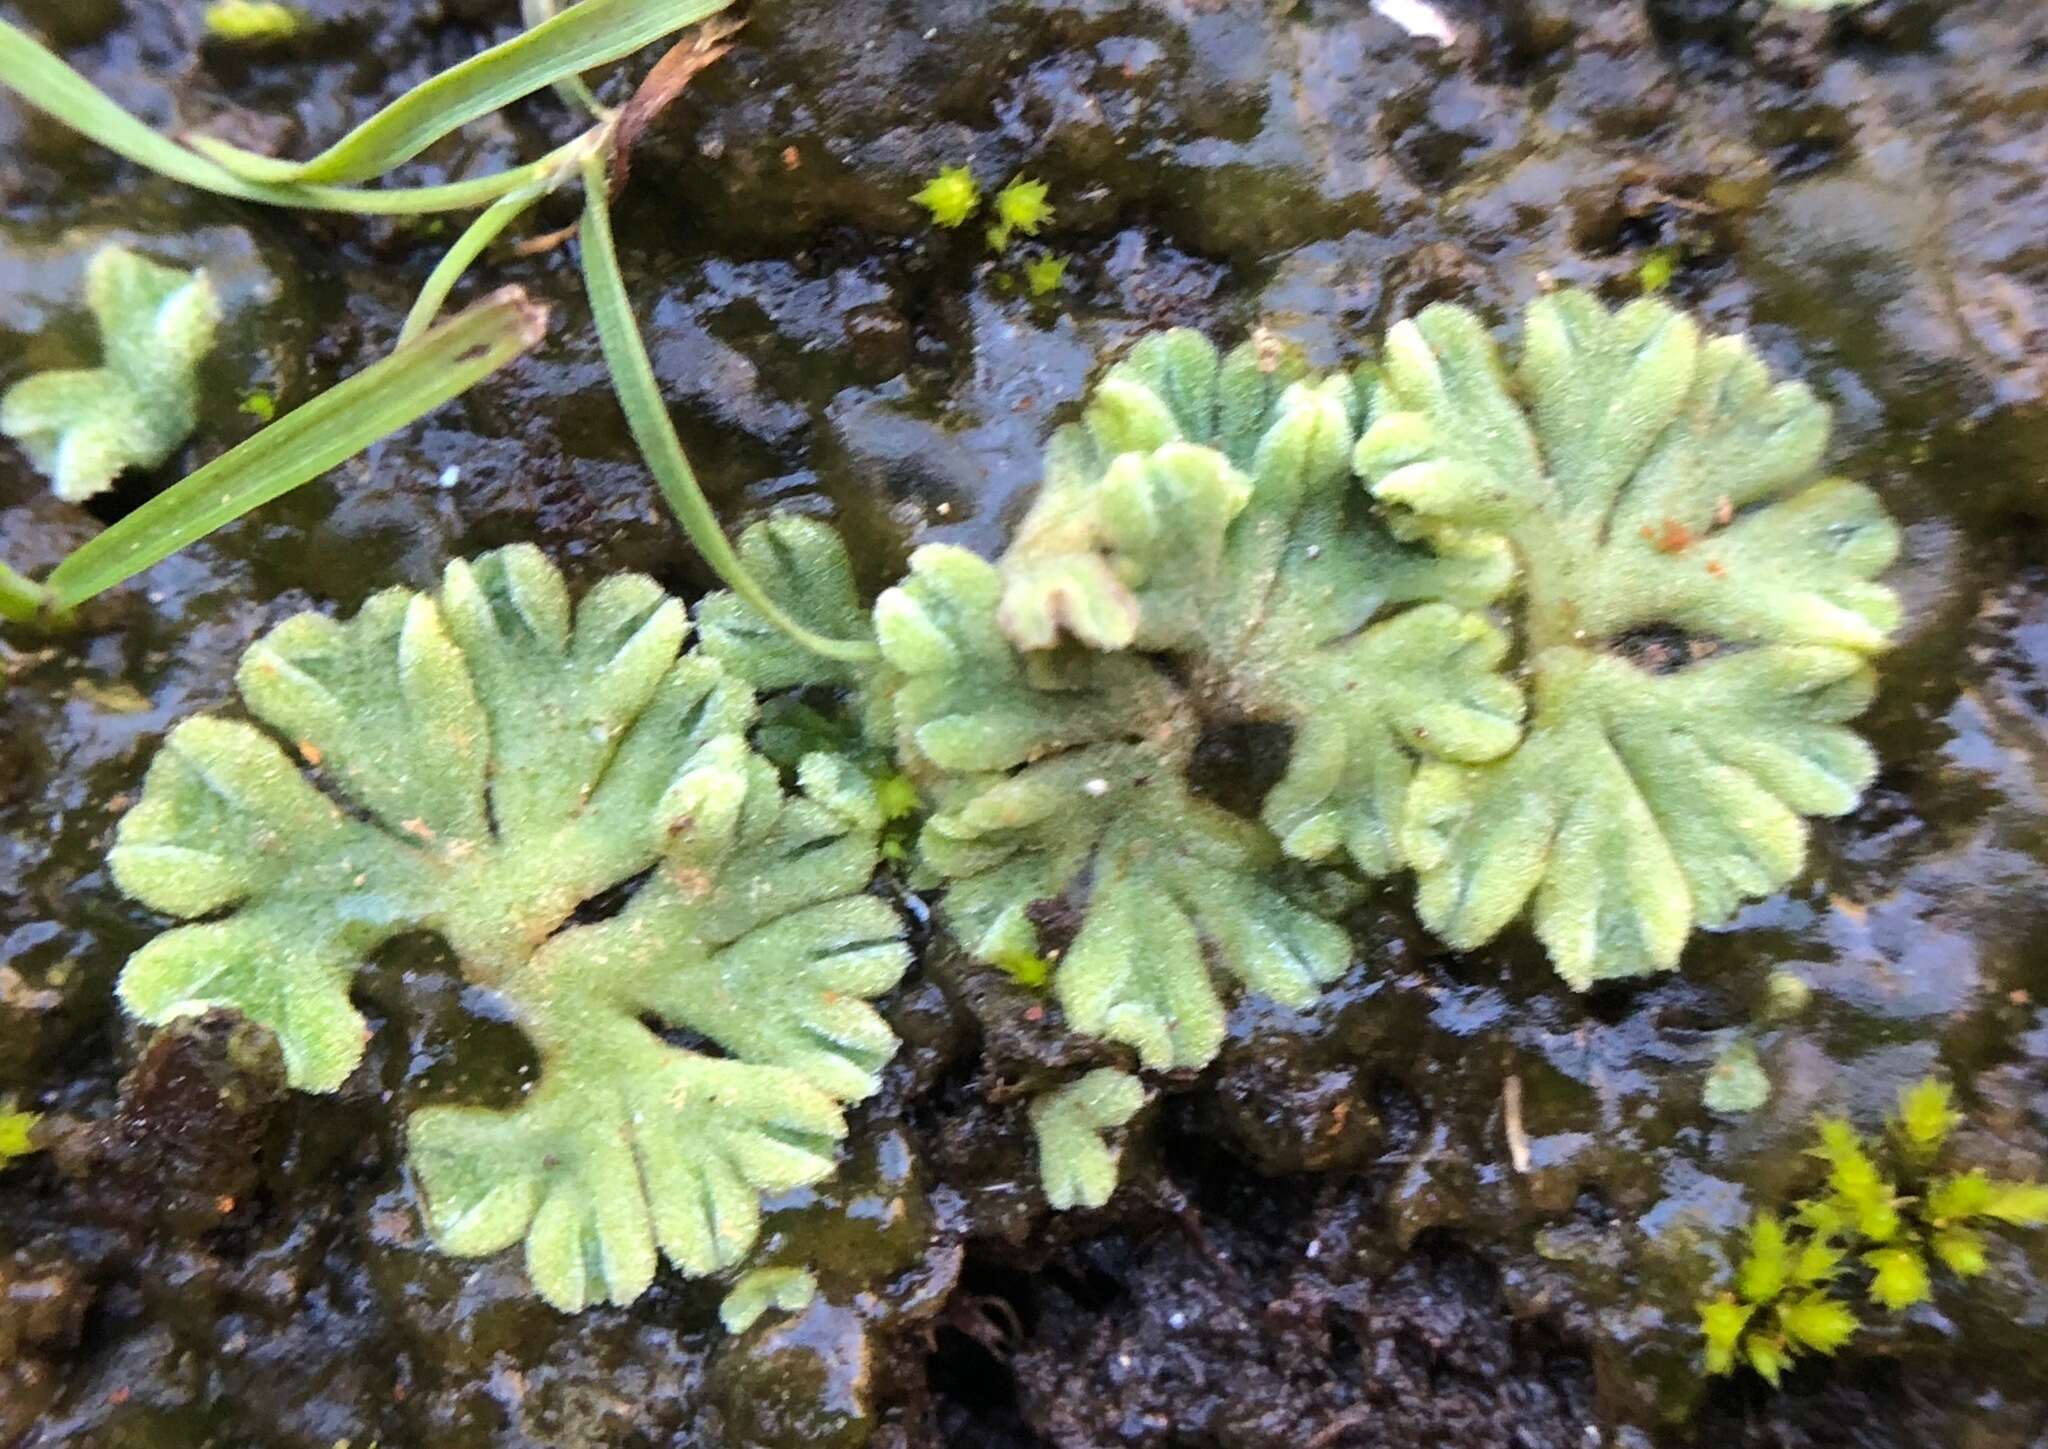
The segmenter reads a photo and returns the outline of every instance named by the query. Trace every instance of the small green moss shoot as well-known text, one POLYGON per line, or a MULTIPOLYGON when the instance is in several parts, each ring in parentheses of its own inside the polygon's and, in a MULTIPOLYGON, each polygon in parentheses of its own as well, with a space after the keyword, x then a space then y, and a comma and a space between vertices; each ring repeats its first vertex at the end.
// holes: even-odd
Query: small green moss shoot
POLYGON ((1940 1152, 1960 1119, 1947 1084, 1931 1077, 1900 1093, 1898 1110, 1879 1139, 1865 1139, 1845 1119, 1822 1119, 1811 1155, 1826 1166, 1819 1191, 1794 1202, 1786 1214, 1758 1213, 1749 1225, 1733 1288, 1698 1304, 1708 1375, 1727 1375, 1746 1365, 1774 1387, 1800 1356, 1834 1354, 1855 1334, 1860 1318, 1843 1291, 1844 1280, 1859 1280, 1864 1296, 1879 1310, 1897 1313, 1934 1297, 1936 1264, 1966 1282, 1988 1270, 1986 1226, 2036 1227, 2048 1222, 2048 1184, 1994 1180, 1981 1171, 1940 1172, 1940 1152))
MULTIPOLYGON (((1049 184, 1019 174, 995 194, 991 204, 994 218, 984 231, 991 252, 1004 253, 1018 237, 1035 237, 1054 217, 1055 209, 1049 200, 1049 184)), ((911 199, 929 212, 935 225, 952 230, 962 226, 983 208, 983 194, 969 167, 963 165, 942 167, 911 199)), ((1032 296, 1044 296, 1057 289, 1064 277, 1065 260, 1048 256, 1026 262, 1021 270, 1026 285, 1032 296)))
POLYGON ((32 1139, 33 1130, 40 1120, 39 1115, 31 1112, 8 1111, 0 1113, 0 1167, 5 1167, 12 1159, 29 1155, 38 1150, 32 1139))
POLYGON ((950 229, 959 227, 975 214, 981 203, 981 190, 967 166, 949 166, 944 168, 911 198, 929 211, 935 224, 950 229))
POLYGON ((215 0, 206 10, 204 20, 208 33, 215 38, 232 44, 259 45, 277 44, 295 38, 303 27, 298 14, 289 6, 269 0, 215 0))
POLYGON ((1050 982, 1053 971, 1053 963, 1040 953, 1026 949, 1000 949, 993 953, 992 963, 1018 984, 1032 990, 1042 990, 1050 982))
POLYGON ((1678 258, 1674 248, 1660 247, 1651 251, 1638 268, 1637 276, 1641 292, 1646 295, 1656 295, 1666 290, 1675 276, 1678 258))
POLYGON ((1046 183, 1018 175, 997 194, 994 205, 996 220, 988 229, 987 238, 992 251, 1001 252, 1006 250, 1015 236, 1035 236, 1054 216, 1054 208, 1049 202, 1049 188, 1046 183))
POLYGON ((266 391, 259 390, 251 393, 243 399, 239 405, 239 411, 256 419, 265 426, 276 418, 276 405, 274 397, 266 391))
POLYGON ((877 801, 885 821, 896 821, 912 816, 919 810, 921 802, 915 785, 900 771, 881 778, 876 785, 877 801))
POLYGON ((882 857, 893 864, 907 863, 911 858, 917 832, 922 822, 923 802, 915 785, 900 770, 877 777, 873 783, 876 803, 881 819, 879 846, 882 857))
POLYGON ((1047 296, 1057 291, 1063 286, 1068 265, 1067 258, 1054 255, 1046 255, 1027 262, 1022 269, 1026 286, 1033 297, 1047 296))

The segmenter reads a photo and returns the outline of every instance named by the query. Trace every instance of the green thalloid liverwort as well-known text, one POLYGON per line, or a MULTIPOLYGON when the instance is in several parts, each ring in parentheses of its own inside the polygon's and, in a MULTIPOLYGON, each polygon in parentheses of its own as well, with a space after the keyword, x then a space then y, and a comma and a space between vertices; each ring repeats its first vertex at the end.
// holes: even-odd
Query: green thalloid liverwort
MULTIPOLYGON (((1610 310, 1589 296, 1562 292, 1529 308, 1521 364, 1512 374, 1471 312, 1438 306, 1392 331, 1383 356, 1348 377, 1313 378, 1287 348, 1263 340, 1224 357, 1187 331, 1146 340, 1102 379, 1081 420, 1052 439, 1041 492, 1001 560, 927 547, 871 611, 881 664, 827 667, 794 652, 735 598, 706 603, 707 646, 762 689, 837 685, 932 803, 917 861, 964 946, 991 963, 1048 955, 1069 1026, 1130 1045, 1148 1068, 1204 1066, 1223 1040, 1222 977, 1300 1007, 1349 962, 1330 865, 1378 876, 1415 871, 1424 921, 1457 947, 1484 945, 1529 905, 1559 973, 1572 985, 1671 968, 1691 931, 1792 880, 1806 857, 1806 816, 1846 812, 1875 771, 1871 750, 1845 726, 1866 705, 1898 602, 1876 579, 1896 555, 1898 532, 1867 488, 1818 476, 1828 416, 1803 385, 1775 383, 1744 339, 1710 337, 1661 301, 1610 310), (1250 720, 1286 728, 1286 766, 1250 821, 1201 797, 1187 773, 1206 729, 1250 720)), ((821 524, 777 519, 744 541, 778 598, 822 632, 864 628, 843 548, 821 524)))
MULTIPOLYGON (((1280 346, 1248 346, 1224 359, 1189 332, 1147 340, 1101 381, 1081 421, 1052 440, 1040 494, 1005 556, 992 566, 954 549, 925 549, 873 612, 885 662, 868 671, 807 669, 731 601, 713 602, 709 645, 762 687, 858 683, 866 712, 936 803, 920 852, 966 945, 984 959, 1037 946, 1033 903, 1063 898, 1084 917, 1054 979, 1073 1026, 1133 1044, 1147 1065, 1201 1065, 1221 1034, 1210 967, 1293 1002, 1341 968, 1346 947, 1281 865, 1346 861, 1370 876, 1415 869, 1425 921, 1458 947, 1483 945, 1532 902, 1537 930, 1571 985, 1671 968, 1691 930, 1789 882, 1804 863, 1808 816, 1847 811, 1875 770, 1871 750, 1845 726, 1866 704, 1899 604, 1877 577, 1897 554, 1898 531, 1867 488, 1819 476, 1827 413, 1802 384, 1775 384, 1744 339, 1710 337, 1661 301, 1609 309, 1569 292, 1530 307, 1521 362, 1512 374, 1471 312, 1438 306, 1393 330, 1383 356, 1350 377, 1312 379, 1280 346), (1184 770, 1205 726, 1244 719, 1287 726, 1288 764, 1260 807, 1261 831, 1189 793, 1184 770)), ((777 586, 824 627, 860 627, 845 560, 821 526, 778 522, 777 586)))
MULTIPOLYGON (((1469 311, 1437 306, 1392 331, 1383 356, 1354 374, 1319 377, 1269 338, 1224 355, 1185 330, 1139 343, 1049 444, 1042 490, 1000 560, 932 545, 869 608, 836 533, 811 519, 776 517, 744 535, 738 562, 785 622, 726 592, 702 602, 699 651, 680 654, 684 618, 642 579, 600 585, 572 623, 561 580, 529 549, 452 567, 438 599, 381 594, 347 627, 309 616, 287 623, 244 662, 244 697, 354 808, 324 797, 253 727, 197 720, 174 733, 114 852, 122 886, 174 915, 236 914, 171 931, 130 962, 123 998, 149 1020, 228 1004, 278 1030, 296 1083, 332 1089, 364 1049, 346 983, 365 953, 403 930, 439 931, 474 980, 502 994, 542 1055, 542 1082, 516 1112, 436 1107, 416 1116, 411 1149, 438 1239, 453 1252, 487 1253, 524 1237, 539 1287, 558 1305, 631 1298, 650 1280, 657 1246, 692 1273, 732 1265, 754 1238, 758 1196, 829 1172, 843 1104, 868 1094, 894 1040, 867 1004, 905 965, 896 920, 864 890, 886 817, 875 780, 913 785, 927 812, 909 865, 966 951, 992 963, 1044 958, 1070 1028, 1125 1045, 1148 1070, 1201 1068, 1221 1049, 1229 985, 1302 1008, 1349 966, 1351 879, 1417 873, 1423 920, 1458 947, 1483 945, 1533 901, 1537 930, 1570 985, 1671 967, 1692 928, 1788 882, 1803 864, 1807 816, 1848 810, 1874 765, 1845 722, 1863 708, 1898 604, 1878 583, 1898 536, 1867 489, 1816 478, 1827 415, 1802 386, 1775 384, 1740 338, 1708 339, 1671 307, 1556 294, 1530 308, 1514 373, 1469 311), (758 690, 837 689, 866 737, 859 751, 806 757, 793 798, 746 742, 758 690), (1197 750, 1214 729, 1274 725, 1285 755, 1266 795, 1240 812, 1197 787, 1197 750), (569 926, 575 907, 652 865, 659 867, 616 920, 569 926), (647 1017, 717 1041, 727 1061, 665 1045, 647 1017), (801 631, 846 644, 829 659, 796 642, 801 631)), ((1140 1083, 1112 1068, 1054 1090, 1030 1110, 1054 1204, 1099 1205, 1115 1183, 1108 1133, 1139 1110, 1140 1083)))
POLYGON ((1442 305, 1396 327, 1366 385, 1368 425, 1356 451, 1357 470, 1404 531, 1452 552, 1506 543, 1516 561, 1519 646, 1533 698, 1525 740, 1495 763, 1433 762, 1419 772, 1403 818, 1400 850, 1418 874, 1421 917, 1441 937, 1465 950, 1489 941, 1528 904, 1554 965, 1573 986, 1674 967, 1690 932, 1790 883, 1804 866, 1810 817, 1847 813, 1876 772, 1873 751, 1845 725, 1868 705, 1875 685, 1869 659, 1884 648, 1901 612, 1894 592, 1875 581, 1899 551, 1899 532, 1869 488, 1817 475, 1829 434, 1828 412, 1801 383, 1776 383, 1742 337, 1704 338, 1691 320, 1661 302, 1639 301, 1612 313, 1582 293, 1540 299, 1526 314, 1520 358, 1511 372, 1477 317, 1442 305))
POLYGON ((61 498, 79 503, 108 489, 125 469, 159 467, 185 442, 197 425, 198 367, 214 347, 221 310, 216 290, 204 271, 185 272, 160 265, 125 248, 111 245, 96 253, 86 268, 86 300, 102 338, 103 362, 96 368, 37 373, 0 394, 0 432, 18 441, 61 498))
POLYGON ((846 1104, 871 1094, 896 1041, 867 1001, 893 984, 908 962, 898 918, 867 890, 881 813, 829 757, 806 759, 795 796, 747 743, 755 697, 710 659, 684 649, 688 617, 647 578, 623 574, 595 586, 575 608, 558 572, 524 546, 450 566, 438 595, 382 592, 345 625, 311 613, 288 620, 247 652, 238 680, 256 725, 202 716, 174 730, 119 831, 111 868, 126 892, 189 923, 156 938, 130 960, 120 982, 123 1003, 149 1022, 225 1006, 276 1032, 294 1086, 334 1091, 363 1057, 368 1030, 348 991, 366 956, 400 934, 430 930, 448 942, 467 980, 496 994, 539 1057, 539 1080, 512 1110, 435 1106, 413 1115, 408 1146, 436 1243, 456 1255, 490 1254, 523 1240, 534 1285, 557 1308, 631 1301, 651 1283, 658 1253, 693 1275, 735 1265, 756 1238, 759 1196, 816 1181, 832 1171, 846 1104), (578 907, 648 872, 615 917, 572 925, 578 907), (655 1024, 699 1034, 723 1055, 668 1043, 655 1024))
MULTIPOLYGON (((1391 538, 1348 473, 1357 405, 1348 379, 1309 380, 1297 360, 1247 347, 1223 359, 1198 335, 1180 331, 1144 343, 1100 385, 1083 419, 1052 440, 1043 491, 1009 551, 994 565, 956 547, 926 547, 871 612, 880 666, 826 671, 796 659, 734 598, 705 606, 706 646, 763 689, 803 682, 857 685, 870 726, 887 738, 932 807, 917 845, 921 871, 945 890, 944 915, 965 948, 986 961, 1052 944, 1058 955, 1052 986, 1073 1028, 1130 1045, 1147 1068, 1202 1067, 1217 1053, 1225 1027, 1218 975, 1300 1007, 1350 963, 1350 942, 1325 908, 1342 884, 1308 867, 1349 851, 1373 870, 1387 871, 1416 743, 1451 759, 1488 759, 1514 746, 1520 695, 1497 671, 1506 639, 1472 610, 1506 585, 1503 556, 1448 559, 1391 538), (1296 730, 1291 767, 1255 821, 1226 810, 1193 789, 1188 770, 1208 724, 1245 718, 1282 719, 1296 730), (1075 921, 1069 939, 1042 944, 1035 921, 1058 902, 1075 921)), ((855 628, 861 617, 838 540, 820 525, 784 520, 754 531, 747 543, 813 627, 855 628)))

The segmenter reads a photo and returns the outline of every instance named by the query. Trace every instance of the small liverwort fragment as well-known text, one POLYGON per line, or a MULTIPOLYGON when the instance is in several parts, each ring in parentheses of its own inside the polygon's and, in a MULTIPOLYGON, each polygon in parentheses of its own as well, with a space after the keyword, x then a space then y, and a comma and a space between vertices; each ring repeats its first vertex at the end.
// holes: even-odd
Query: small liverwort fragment
POLYGON ((1019 654, 997 623, 1003 578, 994 566, 958 548, 932 544, 914 554, 909 578, 880 597, 875 611, 884 658, 898 682, 891 696, 904 764, 934 803, 917 843, 923 866, 946 884, 945 919, 963 946, 979 960, 999 962, 1040 951, 1036 903, 1077 896, 1078 929, 1056 964, 1052 983, 1069 1025, 1083 1033, 1126 1043, 1148 1068, 1199 1067, 1213 1058, 1223 1039, 1225 1016, 1219 974, 1292 1006, 1304 1006, 1349 963, 1348 939, 1295 890, 1273 845, 1256 826, 1195 795, 1184 774, 1194 734, 1180 722, 1172 685, 1147 660, 1129 653, 1075 653, 1055 663, 1019 654))
POLYGON ((434 1105, 412 1115, 408 1152, 435 1242, 455 1256, 485 1256, 523 1242, 532 1283, 558 1309, 631 1301, 650 1285, 660 1256, 691 1276, 732 1267, 756 1240, 761 1196, 812 1184, 832 1172, 847 1104, 872 1094, 896 1041, 871 1004, 908 964, 900 919, 868 887, 882 811, 863 775, 826 756, 801 760, 796 795, 746 742, 757 713, 752 691, 686 643, 687 614, 646 577, 615 575, 573 602, 561 575, 530 547, 449 565, 438 593, 381 592, 347 623, 308 613, 282 623, 246 653, 237 679, 254 723, 200 716, 173 730, 118 831, 111 872, 128 895, 189 923, 160 935, 131 957, 119 981, 123 1005, 150 1023, 226 1007, 276 1033, 293 1086, 332 1092, 361 1061, 369 1031, 348 990, 366 958, 394 937, 429 930, 448 943, 470 987, 496 998, 533 1045, 540 1075, 514 1107, 434 1105), (579 924, 584 903, 644 875, 622 910, 579 924))
POLYGON ((1766 981, 1764 999, 1759 1012, 1760 1018, 1767 1022, 1784 1022, 1794 1020, 1806 1010, 1812 999, 1812 987, 1795 972, 1781 968, 1772 972, 1766 981))
POLYGON ((1040 1173, 1048 1201, 1054 1209, 1099 1208, 1108 1202, 1117 1182, 1117 1160, 1103 1135, 1128 1123, 1144 1104, 1144 1089, 1135 1077, 1104 1067, 1035 1099, 1030 1108, 1030 1119, 1038 1144, 1040 1173))
POLYGON ((106 490, 123 470, 163 465, 197 425, 198 367, 214 346, 221 304, 205 271, 184 272, 162 266, 117 245, 98 252, 87 268, 87 302, 102 335, 103 363, 97 368, 40 373, 18 382, 0 397, 0 432, 17 441, 62 498, 77 503, 106 490))
MULTIPOLYGON (((737 551, 744 569, 800 624, 829 638, 873 640, 874 626, 857 594, 848 553, 836 532, 826 524, 798 515, 780 515, 753 526, 743 534, 737 551)), ((826 659, 800 646, 734 594, 718 591, 700 602, 697 619, 704 649, 729 670, 763 693, 804 685, 859 689, 869 682, 869 673, 854 665, 826 659)))
POLYGON ((798 1312, 809 1306, 819 1289, 814 1274, 800 1268, 781 1266, 759 1268, 744 1274, 727 1294, 720 1307, 721 1323, 729 1333, 744 1333, 769 1311, 798 1312))
POLYGON ((1767 1102, 1771 1093, 1771 1085, 1753 1044, 1739 1040, 1724 1051, 1709 1073, 1703 1093, 1703 1103, 1712 1111, 1725 1114, 1740 1114, 1757 1110, 1767 1102))

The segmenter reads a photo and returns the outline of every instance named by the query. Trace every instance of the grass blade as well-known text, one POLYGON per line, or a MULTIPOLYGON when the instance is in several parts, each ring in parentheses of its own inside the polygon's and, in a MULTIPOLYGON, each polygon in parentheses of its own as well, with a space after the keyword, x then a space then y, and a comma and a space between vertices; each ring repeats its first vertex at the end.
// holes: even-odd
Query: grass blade
POLYGON ((532 348, 544 333, 548 313, 518 289, 509 287, 309 402, 162 493, 74 552, 52 573, 45 586, 55 608, 69 610, 237 518, 316 477, 449 400, 532 348))
POLYGON ((271 190, 241 178, 154 131, 118 105, 21 28, 0 19, 0 82, 85 136, 158 174, 207 190, 252 201, 271 201, 271 190))
POLYGON ((81 134, 121 156, 156 173, 194 187, 241 200, 284 207, 368 214, 418 214, 478 208, 558 170, 573 159, 575 142, 530 165, 471 180, 426 187, 365 190, 348 187, 262 184, 229 170, 214 158, 219 153, 246 155, 222 143, 197 137, 188 148, 150 129, 23 30, 0 19, 0 83, 81 134))
POLYGON ((600 158, 591 157, 584 162, 583 175, 586 196, 581 247, 585 283, 612 384, 638 447, 689 538, 720 578, 737 594, 796 642, 826 658, 863 661, 879 657, 871 642, 830 639, 801 626, 770 598, 737 557, 690 467, 663 400, 627 296, 613 241, 608 200, 609 181, 600 158))
POLYGON ((423 286, 401 329, 397 344, 402 349, 424 333, 438 317, 456 283, 488 246, 551 188, 548 182, 537 182, 501 199, 476 218, 444 255, 423 286))
POLYGON ((0 620, 17 623, 32 623, 38 619, 51 597, 45 589, 0 561, 0 620))
MULTIPOLYGON (((554 88, 565 104, 582 110, 595 120, 602 120, 606 110, 580 75, 557 83, 554 88)), ((537 27, 555 16, 560 8, 559 0, 522 0, 521 7, 522 22, 530 29, 537 27)))
POLYGON ((302 163, 284 162, 216 144, 208 148, 210 156, 249 181, 277 183, 354 183, 380 176, 459 127, 545 87, 614 60, 726 8, 731 0, 584 0, 516 37, 436 76, 402 96, 317 157, 302 163))
MULTIPOLYGON (((572 167, 578 151, 587 147, 581 137, 530 163, 464 181, 422 187, 370 188, 316 185, 259 186, 260 199, 279 206, 356 214, 415 215, 476 209, 526 187, 550 180, 560 169, 572 167)), ((235 152, 235 148, 209 138, 190 137, 190 145, 208 157, 220 152, 235 152)))

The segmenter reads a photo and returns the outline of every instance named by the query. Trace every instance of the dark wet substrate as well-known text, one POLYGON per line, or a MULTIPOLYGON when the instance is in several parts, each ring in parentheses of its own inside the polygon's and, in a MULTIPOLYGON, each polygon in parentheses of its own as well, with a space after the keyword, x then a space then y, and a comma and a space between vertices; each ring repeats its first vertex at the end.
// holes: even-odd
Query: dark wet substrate
MULTIPOLYGON (((617 421, 567 252, 490 267, 555 305, 552 339, 511 374, 100 603, 60 647, 9 634, 0 740, 0 1092, 47 1114, 49 1150, 0 1176, 0 1446, 242 1446, 805 1445, 1364 1449, 1368 1446, 2029 1446, 2048 1443, 2048 1241, 2008 1242, 1985 1278, 1767 1393, 1751 1379, 1700 1389, 1691 1309, 1702 1253, 1799 1177, 1815 1110, 1878 1116, 1900 1085, 1937 1070, 1959 1082, 1972 1161, 2048 1176, 2048 400, 2048 9, 2029 0, 1883 1, 1833 19, 1717 0, 1495 0, 1442 6, 1462 38, 1441 52, 1352 0, 755 0, 741 45, 661 123, 619 216, 630 279, 677 422, 730 526, 781 508, 836 516, 875 586, 921 541, 997 546, 1034 479, 1038 447, 1104 356, 1148 328, 1191 322, 1227 339, 1263 323, 1335 363, 1430 299, 1460 298, 1501 320, 1548 284, 1630 296, 1653 255, 1675 263, 1670 294, 1836 405, 1835 467, 1874 484, 1910 532, 1897 577, 1911 620, 1868 726, 1886 770, 1855 816, 1819 827, 1808 880, 1693 944, 1678 977, 1572 998, 1521 936, 1467 958, 1436 947, 1388 889, 1356 916, 1357 964, 1312 1014, 1240 1002, 1223 1057, 1133 1125, 1123 1191, 1103 1213, 1054 1218, 1037 1193, 1022 1102, 1029 1088, 1098 1060, 1010 984, 931 943, 888 1007, 906 1047, 858 1121, 839 1179, 777 1202, 760 1260, 816 1263, 820 1301, 731 1339, 716 1327, 719 1287, 666 1277, 634 1308, 564 1319, 529 1297, 516 1261, 456 1264, 428 1250, 398 1140, 411 1107, 501 1082, 518 1044, 474 1016, 431 942, 386 952, 360 987, 377 1032, 363 1068, 331 1099, 282 1093, 268 1043, 224 1020, 142 1034, 110 1006, 120 962, 159 925, 113 891, 100 855, 158 740, 184 714, 225 703, 241 647, 297 609, 348 611, 385 583, 428 584, 448 558, 530 538, 580 581, 634 567, 693 597, 710 581, 678 539, 617 421), (935 233, 906 198, 943 163, 1050 182, 1069 289, 1034 301, 964 232, 935 233), (1745 1120, 1705 1112, 1701 1085, 1780 969, 1814 988, 1803 1015, 1756 1031, 1776 1095, 1745 1120), (1529 1140, 1528 1171, 1513 1167, 1503 1121, 1512 1095, 1529 1140)), ((84 253, 109 236, 216 269, 231 311, 191 467, 250 432, 249 391, 290 407, 386 348, 446 234, 424 225, 292 217, 207 199, 136 173, 0 99, 0 381, 86 356, 73 297, 84 253)), ((184 0, 0 0, 150 122, 303 151, 511 26, 497 0, 310 0, 311 38, 256 60, 206 45, 184 0)), ((16 453, 0 451, 0 553, 39 570, 164 480, 133 480, 87 513, 52 500, 16 453)), ((573 122, 544 97, 433 152, 421 175, 467 175, 567 138, 573 122)))

